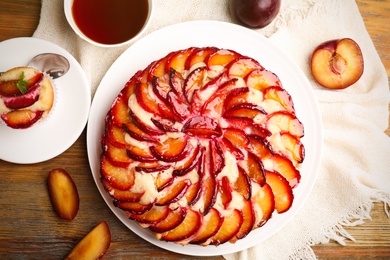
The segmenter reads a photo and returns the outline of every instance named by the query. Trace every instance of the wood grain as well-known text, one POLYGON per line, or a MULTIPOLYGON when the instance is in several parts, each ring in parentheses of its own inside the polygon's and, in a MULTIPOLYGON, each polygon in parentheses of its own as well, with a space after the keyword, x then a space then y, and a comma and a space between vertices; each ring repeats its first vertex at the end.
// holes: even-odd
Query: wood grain
MULTIPOLYGON (((86 147, 86 132, 84 131, 72 147, 59 156, 46 162, 28 165, 18 165, 0 160, 0 242, 0 259, 62 259, 87 232, 102 220, 106 220, 110 227, 112 235, 112 244, 104 259, 194 259, 198 258, 180 255, 161 249, 145 241, 127 229, 113 214, 104 202, 95 185, 88 163, 86 147), (76 218, 71 222, 62 220, 56 215, 51 206, 46 185, 46 180, 49 170, 60 167, 66 169, 74 180, 78 188, 81 200, 80 209, 76 218)), ((312 246, 319 259, 390 259, 390 221, 385 214, 382 203, 375 203, 372 213, 372 219, 359 226, 346 228, 357 241, 347 241, 347 246, 342 246, 334 242, 328 244, 312 246)), ((31 36, 38 25, 41 4, 39 0, 0 0, 0 41, 16 37, 31 36)), ((377 0, 358 0, 357 2, 370 35, 386 69, 388 76, 390 76, 390 24, 388 20, 390 16, 390 0, 383 1, 377 0)), ((221 256, 201 258, 204 259, 222 259, 221 256)), ((390 136, 390 127, 386 132, 390 136)))

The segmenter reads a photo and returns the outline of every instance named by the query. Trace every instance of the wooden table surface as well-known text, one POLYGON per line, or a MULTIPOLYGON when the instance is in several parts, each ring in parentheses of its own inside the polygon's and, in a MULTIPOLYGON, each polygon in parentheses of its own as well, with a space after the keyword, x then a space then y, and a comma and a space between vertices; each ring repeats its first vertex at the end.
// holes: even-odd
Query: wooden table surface
MULTIPOLYGON (((87 158, 86 145, 86 130, 67 151, 53 159, 40 163, 28 165, 18 165, 0 160, 0 259, 60 259, 65 256, 82 237, 93 227, 102 220, 108 221, 112 235, 112 243, 104 259, 151 259, 155 258, 164 259, 177 259, 189 257, 166 251, 148 243, 131 232, 116 218, 104 202, 97 189, 92 177, 87 158), (50 203, 46 186, 46 179, 49 171, 59 167, 65 168, 72 176, 78 188, 81 201, 80 207, 77 217, 71 222, 63 221, 55 214, 50 203)), ((334 242, 327 244, 312 246, 319 259, 363 259, 372 258, 381 259, 390 258, 390 219, 385 215, 383 203, 375 203, 372 213, 372 220, 367 220, 365 224, 359 226, 346 228, 357 241, 347 241, 347 246, 342 246, 334 242)), ((31 36, 37 27, 39 20, 41 4, 41 0, 0 0, 0 41, 21 36, 31 36)), ((358 0, 357 2, 369 33, 386 68, 387 75, 390 76, 390 25, 388 20, 390 16, 390 0, 358 0)), ((219 257, 206 257, 202 259, 223 259, 219 257)), ((390 136, 390 128, 385 132, 390 136)))

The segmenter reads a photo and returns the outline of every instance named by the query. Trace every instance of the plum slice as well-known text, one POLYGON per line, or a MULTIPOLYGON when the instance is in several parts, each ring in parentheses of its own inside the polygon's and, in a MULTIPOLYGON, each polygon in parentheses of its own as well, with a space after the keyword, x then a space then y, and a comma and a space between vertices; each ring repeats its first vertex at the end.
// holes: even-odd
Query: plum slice
POLYGON ((162 190, 162 191, 166 191, 165 195, 161 197, 156 201, 156 205, 160 205, 161 206, 170 204, 178 201, 186 194, 187 190, 191 183, 189 179, 184 179, 174 183, 173 183, 167 187, 162 190))
POLYGON ((189 209, 188 209, 184 220, 177 226, 175 228, 161 234, 161 238, 166 241, 177 241, 182 240, 188 238, 196 232, 199 228, 201 221, 201 216, 199 212, 189 209))
POLYGON ((288 181, 282 175, 277 172, 275 172, 267 171, 266 174, 267 182, 270 186, 273 192, 275 201, 275 208, 278 213, 282 213, 287 211, 292 205, 294 197, 291 186, 290 186, 288 181))
POLYGON ((150 151, 154 157, 161 161, 168 162, 176 162, 181 160, 187 156, 190 151, 192 147, 192 146, 188 140, 188 138, 168 138, 163 142, 158 144, 158 145, 150 147, 150 151))
POLYGON ((140 130, 147 134, 151 136, 161 135, 165 133, 160 129, 150 126, 145 123, 134 113, 132 109, 130 109, 129 112, 133 122, 140 130))
POLYGON ((173 91, 171 90, 168 94, 168 102, 171 104, 173 113, 175 116, 181 120, 183 120, 189 117, 190 115, 190 107, 186 100, 178 95, 173 91))
POLYGON ((227 67, 228 73, 230 77, 245 78, 247 74, 256 69, 261 70, 265 69, 257 62, 257 61, 251 58, 247 57, 241 57, 236 59, 229 63, 227 67))
POLYGON ((125 142, 125 137, 126 133, 123 128, 114 124, 114 123, 111 122, 106 124, 106 136, 113 145, 119 147, 124 148, 128 145, 126 141, 125 142))
POLYGON ((154 224, 158 223, 167 217, 169 213, 169 207, 167 206, 161 206, 153 205, 153 207, 149 210, 142 214, 132 214, 128 212, 127 216, 131 219, 135 220, 140 223, 149 224, 154 224))
POLYGON ((188 70, 190 70, 192 66, 193 66, 196 64, 205 63, 205 61, 209 55, 219 50, 215 47, 202 47, 204 48, 199 48, 193 51, 188 57, 186 62, 185 67, 188 70))
POLYGON ((274 153, 271 147, 267 141, 266 141, 261 137, 257 135, 249 135, 248 138, 250 142, 249 148, 249 152, 250 151, 254 154, 261 160, 272 158, 272 157, 274 153))
POLYGON ((187 208, 181 207, 180 207, 176 209, 170 209, 168 214, 166 218, 155 224, 153 224, 148 228, 153 232, 158 233, 162 233, 166 232, 175 228, 183 222, 186 216, 187 212, 187 208))
POLYGON ((192 53, 198 49, 199 48, 193 47, 191 47, 186 49, 178 51, 169 57, 167 61, 166 68, 167 69, 174 69, 174 70, 179 72, 180 73, 184 71, 186 67, 186 63, 188 58, 192 53))
POLYGON ((218 123, 214 120, 208 117, 201 116, 197 116, 190 119, 183 125, 182 132, 186 133, 190 135, 200 137, 207 138, 211 138, 221 136, 222 132, 222 131, 218 123))
POLYGON ((245 201, 242 209, 243 221, 241 226, 239 230, 235 236, 229 241, 233 242, 237 241, 236 240, 244 238, 253 228, 255 223, 255 215, 252 203, 249 201, 245 201))
POLYGON ((305 150, 303 145, 300 140, 288 132, 284 132, 280 134, 281 140, 286 150, 281 152, 281 153, 296 163, 302 163, 304 159, 305 155, 305 150))
POLYGON ((201 225, 199 229, 196 233, 191 239, 190 243, 193 244, 202 244, 206 243, 209 238, 213 236, 217 233, 221 226, 223 221, 223 217, 221 215, 216 209, 212 208, 207 215, 203 217, 203 220, 201 225))
POLYGON ((78 243, 72 250, 65 258, 65 260, 78 259, 101 259, 105 254, 109 248, 111 243, 111 235, 109 227, 107 222, 103 221, 98 224, 80 241, 78 243))
POLYGON ((135 214, 142 214, 149 210, 154 205, 151 203, 145 205, 138 202, 131 202, 125 201, 127 202, 118 201, 114 201, 114 205, 119 208, 128 212, 135 214))
POLYGON ((22 95, 11 96, 7 97, 7 96, 2 97, 5 106, 10 109, 18 109, 25 108, 32 105, 39 99, 40 95, 40 84, 38 83, 31 87, 28 92, 22 95))
POLYGON ((251 181, 249 177, 243 169, 239 166, 238 167, 238 176, 234 184, 233 185, 233 190, 234 190, 240 194, 245 200, 250 200, 252 195, 251 185, 251 181))
POLYGON ((242 103, 235 105, 231 106, 229 110, 224 112, 224 116, 231 117, 244 117, 252 119, 265 117, 266 113, 264 109, 261 106, 250 103, 242 103))
POLYGON ((211 140, 209 141, 210 159, 210 172, 212 176, 217 177, 218 174, 222 171, 225 166, 225 157, 221 147, 220 147, 219 143, 215 140, 211 140))
POLYGON ((182 176, 193 170, 199 163, 201 160, 201 156, 202 158, 205 149, 199 145, 193 150, 192 155, 188 156, 188 160, 187 160, 181 165, 175 168, 175 169, 172 174, 175 176, 182 176))
POLYGON ((112 164, 117 167, 126 167, 133 161, 128 155, 126 148, 121 146, 117 146, 110 142, 109 138, 105 137, 104 137, 102 141, 103 150, 105 154, 109 159, 111 164, 112 164))
POLYGON ((256 182, 261 186, 265 185, 266 180, 265 176, 265 172, 263 164, 259 159, 257 156, 250 152, 249 153, 248 151, 247 160, 238 162, 241 168, 242 168, 251 180, 256 182))
POLYGON ((213 70, 218 72, 218 67, 226 66, 228 64, 233 60, 240 57, 241 55, 236 52, 232 50, 222 49, 219 50, 210 54, 205 61, 206 64, 208 69, 213 71, 213 70))
POLYGON ((244 81, 245 80, 247 86, 258 90, 263 91, 269 87, 277 86, 281 88, 282 84, 280 80, 273 72, 263 69, 256 69, 252 71, 245 77, 244 81))
POLYGON ((222 244, 233 238, 238 232, 243 222, 243 217, 242 212, 236 209, 231 213, 231 214, 224 217, 223 222, 220 228, 216 234, 212 237, 209 239, 211 239, 211 243, 209 244, 216 245, 222 244))
POLYGON ((176 51, 172 51, 174 52, 171 52, 164 57, 155 62, 148 67, 148 80, 151 82, 155 77, 158 78, 164 76, 166 72, 165 68, 167 67, 167 63, 171 56, 175 55, 176 51))
POLYGON ((274 133, 283 132, 288 132, 295 136, 300 138, 304 136, 304 129, 303 125, 296 117, 296 116, 286 111, 277 111, 267 116, 267 120, 266 124, 269 130, 274 134, 274 133))
POLYGON ((43 73, 39 72, 34 73, 31 78, 27 79, 24 79, 24 68, 19 67, 21 68, 15 68, 8 71, 6 72, 8 73, 10 78, 15 78, 14 80, 2 79, 6 76, 1 77, 0 82, 0 95, 12 97, 13 96, 19 96, 29 92, 30 91, 38 85, 43 78, 43 73), (25 92, 24 93, 17 87, 17 83, 21 80, 22 80, 26 82, 25 88, 25 92))
POLYGON ((145 110, 148 112, 153 113, 158 113, 158 104, 152 96, 153 91, 149 91, 149 87, 147 83, 143 83, 139 81, 135 84, 135 93, 138 104, 145 110))
POLYGON ((226 210, 226 207, 227 209, 229 205, 232 200, 232 194, 233 190, 231 186, 230 185, 229 180, 227 176, 223 176, 220 182, 219 183, 219 191, 221 198, 222 204, 226 210))
POLYGON ((255 227, 259 227, 264 225, 271 217, 273 212, 275 209, 275 201, 273 192, 269 184, 265 183, 260 189, 257 193, 253 195, 251 201, 252 203, 254 208, 259 207, 261 210, 262 214, 260 216, 257 212, 255 215, 256 220, 255 223, 255 227))
POLYGON ((109 180, 112 186, 119 189, 124 190, 129 189, 133 186, 135 178, 134 172, 134 168, 128 168, 114 166, 107 157, 108 156, 103 156, 101 162, 101 173, 104 177, 105 179, 109 180))
POLYGON ((294 107, 294 105, 291 97, 289 93, 284 89, 278 86, 271 86, 273 87, 266 88, 264 92, 264 97, 267 99, 271 99, 276 101, 280 103, 288 112, 293 113, 295 112, 294 107))
POLYGON ((105 190, 109 193, 111 197, 119 201, 124 202, 139 202, 142 197, 144 193, 145 192, 140 192, 138 193, 132 192, 129 190, 121 190, 116 188, 111 185, 110 181, 109 181, 102 177, 101 181, 105 190))
POLYGON ((2 120, 10 127, 16 129, 23 129, 27 128, 31 126, 39 120, 42 116, 44 112, 45 111, 33 111, 29 109, 22 109, 20 110, 14 110, 1 115, 2 120))
POLYGON ((288 180, 289 183, 292 188, 296 187, 299 184, 301 177, 299 170, 295 168, 292 162, 284 156, 278 154, 274 154, 273 158, 272 158, 274 170, 278 172, 284 177, 288 180))
POLYGON ((207 68, 205 67, 199 67, 191 72, 188 76, 184 83, 183 91, 187 101, 190 102, 192 101, 192 97, 194 92, 202 88, 204 85, 205 78, 207 77, 207 68))
POLYGON ((249 140, 245 132, 239 128, 227 128, 223 129, 223 136, 235 147, 239 149, 246 149, 249 143, 249 140))
POLYGON ((76 185, 71 177, 68 172, 63 169, 55 169, 50 171, 47 179, 47 184, 49 192, 51 202, 55 210, 60 217, 66 220, 73 220, 76 216, 79 209, 79 196, 76 185))

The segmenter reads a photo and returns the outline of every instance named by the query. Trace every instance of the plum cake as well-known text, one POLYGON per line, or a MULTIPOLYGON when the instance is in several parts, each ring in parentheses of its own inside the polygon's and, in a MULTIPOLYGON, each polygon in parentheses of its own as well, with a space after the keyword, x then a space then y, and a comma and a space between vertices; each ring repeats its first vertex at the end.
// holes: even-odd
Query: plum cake
POLYGON ((51 80, 43 73, 31 67, 16 67, 7 71, 0 76, 0 111, 1 119, 10 127, 16 129, 24 129, 30 127, 40 120, 47 116, 47 115, 52 108, 54 101, 54 92, 51 80))
POLYGON ((231 50, 214 47, 193 47, 172 52, 135 73, 125 85, 112 104, 105 119, 105 129, 102 137, 101 178, 102 185, 112 198, 114 205, 124 211, 127 217, 153 232, 157 239, 181 244, 218 245, 227 242, 234 243, 267 222, 273 214, 279 214, 288 211, 293 202, 293 189, 300 181, 300 167, 304 159, 304 147, 300 139, 305 135, 303 125, 296 116, 292 99, 277 76, 254 59, 231 50))

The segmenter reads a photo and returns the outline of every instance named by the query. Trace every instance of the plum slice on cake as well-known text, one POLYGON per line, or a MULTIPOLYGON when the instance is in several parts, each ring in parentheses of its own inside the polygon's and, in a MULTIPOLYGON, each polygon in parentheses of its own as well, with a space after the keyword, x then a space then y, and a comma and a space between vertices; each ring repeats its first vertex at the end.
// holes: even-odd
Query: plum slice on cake
POLYGON ((275 214, 281 214, 289 210, 294 200, 293 190, 299 184, 301 177, 299 169, 304 160, 304 147, 301 141, 304 135, 304 127, 296 115, 292 98, 275 74, 265 69, 257 60, 230 50, 213 47, 193 47, 169 53, 133 75, 118 95, 107 114, 105 132, 102 137, 101 181, 117 207, 126 212, 127 216, 155 234, 157 239, 181 244, 216 245, 235 242, 266 223, 275 214))

